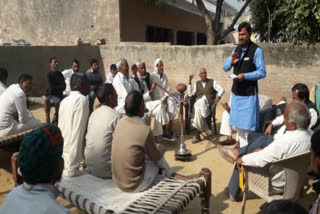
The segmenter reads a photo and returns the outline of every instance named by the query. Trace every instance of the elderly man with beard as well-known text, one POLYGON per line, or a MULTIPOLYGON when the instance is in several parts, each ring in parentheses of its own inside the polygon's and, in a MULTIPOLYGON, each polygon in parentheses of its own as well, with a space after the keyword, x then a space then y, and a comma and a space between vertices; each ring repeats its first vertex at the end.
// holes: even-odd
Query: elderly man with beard
POLYGON ((151 121, 152 115, 155 119, 154 128, 153 132, 154 136, 158 136, 162 134, 164 139, 170 141, 175 141, 176 137, 171 133, 169 131, 166 126, 167 120, 168 120, 166 111, 163 104, 161 100, 156 100, 152 101, 152 97, 155 92, 156 88, 157 82, 152 82, 149 74, 146 70, 146 66, 143 60, 139 59, 136 64, 138 68, 137 76, 131 79, 132 85, 134 90, 140 91, 143 95, 145 103, 146 103, 146 107, 149 111, 145 116, 146 121, 151 121))
MULTIPOLYGON (((169 120, 169 133, 173 138, 175 135, 173 131, 173 121, 177 112, 177 103, 175 99, 169 96, 170 95, 163 90, 158 87, 156 87, 151 95, 153 101, 154 100, 161 100, 168 114, 169 120)), ((166 73, 164 73, 164 68, 163 61, 159 58, 157 58, 154 63, 154 70, 151 74, 151 81, 156 83, 160 86, 165 89, 169 92, 170 90, 170 86, 168 81, 168 77, 166 73)))

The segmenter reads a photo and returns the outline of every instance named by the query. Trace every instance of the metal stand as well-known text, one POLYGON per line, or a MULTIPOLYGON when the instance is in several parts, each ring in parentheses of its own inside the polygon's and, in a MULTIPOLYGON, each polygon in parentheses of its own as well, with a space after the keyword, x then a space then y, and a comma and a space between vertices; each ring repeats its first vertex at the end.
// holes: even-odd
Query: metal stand
POLYGON ((187 149, 185 144, 184 141, 184 132, 183 134, 184 129, 183 112, 184 94, 184 93, 187 88, 188 87, 184 84, 180 83, 176 87, 180 94, 180 109, 179 113, 181 134, 180 138, 180 142, 179 149, 176 151, 175 156, 176 160, 180 160, 185 161, 190 159, 192 155, 191 156, 191 151, 187 149))

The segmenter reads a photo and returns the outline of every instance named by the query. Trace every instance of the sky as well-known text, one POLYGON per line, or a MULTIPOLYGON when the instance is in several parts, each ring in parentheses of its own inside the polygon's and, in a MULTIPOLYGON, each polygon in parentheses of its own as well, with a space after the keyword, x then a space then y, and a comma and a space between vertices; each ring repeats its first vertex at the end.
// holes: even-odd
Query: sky
POLYGON ((237 9, 240 10, 242 6, 244 3, 243 1, 233 0, 226 0, 224 1, 228 3, 237 9))

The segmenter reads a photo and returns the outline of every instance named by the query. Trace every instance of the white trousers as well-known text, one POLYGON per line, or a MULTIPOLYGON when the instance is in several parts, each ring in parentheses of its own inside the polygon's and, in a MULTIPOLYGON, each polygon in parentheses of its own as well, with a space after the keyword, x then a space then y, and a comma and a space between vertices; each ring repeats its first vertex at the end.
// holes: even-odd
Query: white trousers
POLYGON ((222 115, 221 123, 220 128, 220 133, 221 135, 230 136, 232 135, 232 127, 229 122, 230 114, 226 111, 224 111, 222 115))
POLYGON ((9 128, 1 129, 0 132, 0 137, 2 137, 10 135, 15 134, 31 129, 39 127, 41 125, 41 121, 37 119, 30 115, 26 123, 20 123, 14 120, 12 122, 11 126, 7 127, 9 128))
POLYGON ((239 141, 240 147, 244 147, 244 146, 248 145, 248 136, 249 132, 250 131, 246 130, 240 128, 236 128, 237 132, 237 141, 239 141))
POLYGON ((144 176, 143 180, 139 185, 134 191, 135 192, 141 192, 147 189, 151 186, 153 182, 159 174, 159 169, 162 169, 163 171, 160 176, 169 177, 171 176, 173 172, 167 162, 163 157, 156 163, 154 163, 146 154, 145 157, 145 165, 144 176))
POLYGON ((177 102, 174 98, 170 97, 168 97, 167 100, 168 107, 167 111, 169 116, 169 121, 175 120, 174 119, 177 112, 178 107, 177 102))
POLYGON ((158 100, 154 101, 149 101, 144 104, 149 111, 144 115, 143 120, 147 125, 150 125, 151 123, 151 119, 153 116, 154 120, 154 126, 152 131, 154 136, 158 136, 163 134, 163 130, 162 126, 168 123, 168 119, 167 114, 163 106, 162 101, 158 100))
POLYGON ((199 131, 206 131, 208 130, 208 126, 205 120, 205 118, 209 116, 210 112, 209 105, 207 101, 204 97, 202 97, 195 102, 194 107, 194 117, 192 125, 199 131))

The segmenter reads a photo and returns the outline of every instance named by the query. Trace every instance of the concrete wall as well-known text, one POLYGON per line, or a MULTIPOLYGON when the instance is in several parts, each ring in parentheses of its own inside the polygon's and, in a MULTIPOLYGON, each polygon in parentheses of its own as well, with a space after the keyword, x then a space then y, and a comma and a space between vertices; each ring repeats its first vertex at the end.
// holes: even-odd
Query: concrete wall
POLYGON ((20 0, 0 0, 0 43, 9 42, 13 39, 25 39, 33 45, 75 45, 76 38, 80 38, 93 44, 96 44, 97 39, 105 38, 107 44, 114 43, 119 43, 119 0, 41 0, 22 1, 20 0))
POLYGON ((120 9, 121 35, 121 41, 137 41, 142 42, 146 41, 146 29, 148 25, 150 26, 166 28, 176 31, 201 32, 205 32, 206 28, 204 21, 202 17, 173 8, 169 7, 163 8, 158 8, 147 6, 140 0, 121 0, 120 9))
MULTIPOLYGON (((158 57, 162 58, 164 62, 165 71, 168 75, 173 91, 176 84, 182 82, 187 83, 189 74, 195 74, 195 79, 198 79, 199 68, 203 67, 207 68, 208 76, 217 80, 226 90, 223 100, 228 101, 232 84, 232 81, 226 78, 228 74, 223 71, 223 64, 225 60, 229 55, 235 46, 231 45, 213 46, 199 46, 187 47, 183 46, 147 45, 119 45, 101 46, 100 49, 105 66, 115 62, 121 57, 126 57, 130 65, 140 58, 145 59, 148 71, 152 72, 153 61, 158 57)), ((320 45, 316 45, 316 49, 299 46, 294 47, 289 44, 261 44, 264 51, 267 70, 267 77, 259 82, 259 90, 261 94, 267 95, 273 98, 275 102, 282 96, 291 97, 290 88, 294 83, 302 82, 311 87, 320 81, 320 53, 319 51, 320 45)))
MULTIPOLYGON (((19 75, 24 72, 33 75, 34 79, 34 86, 33 95, 43 95, 46 88, 46 80, 45 75, 48 70, 48 61, 50 57, 55 56, 59 59, 59 70, 69 68, 73 58, 79 59, 81 63, 81 71, 86 71, 89 67, 88 62, 90 58, 97 58, 101 66, 107 73, 109 70, 109 65, 116 62, 120 57, 126 57, 131 66, 139 58, 145 59, 148 71, 152 72, 153 62, 158 56, 163 59, 165 71, 168 75, 173 92, 175 89, 175 84, 182 82, 187 83, 189 74, 195 74, 195 80, 197 80, 200 67, 207 67, 208 76, 217 80, 226 90, 223 100, 228 101, 232 84, 232 81, 226 78, 227 74, 222 69, 224 61, 231 52, 234 47, 233 45, 207 46, 195 46, 189 47, 181 46, 159 45, 155 44, 151 45, 126 43, 118 45, 94 46, 56 47, 0 47, 0 67, 6 67, 9 71, 9 83, 15 83, 19 75)), ((315 49, 302 46, 293 47, 289 44, 265 44, 261 45, 264 51, 267 68, 267 77, 259 82, 259 87, 260 93, 271 97, 277 102, 281 96, 291 97, 290 88, 294 83, 301 82, 306 83, 310 88, 320 81, 320 45, 317 45, 315 49)))
POLYGON ((23 73, 27 73, 33 75, 33 89, 31 93, 32 96, 40 96, 44 95, 47 85, 46 75, 49 70, 49 60, 52 56, 56 56, 58 60, 59 65, 58 70, 62 71, 71 67, 72 60, 76 58, 80 61, 80 71, 85 71, 90 68, 89 61, 92 58, 97 58, 100 67, 103 71, 104 65, 102 61, 100 51, 98 46, 84 46, 80 47, 76 46, 77 47, 0 47, 0 67, 4 67, 8 69, 9 75, 9 84, 16 83, 19 75, 23 73))

